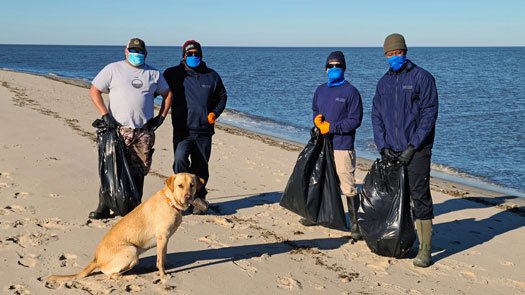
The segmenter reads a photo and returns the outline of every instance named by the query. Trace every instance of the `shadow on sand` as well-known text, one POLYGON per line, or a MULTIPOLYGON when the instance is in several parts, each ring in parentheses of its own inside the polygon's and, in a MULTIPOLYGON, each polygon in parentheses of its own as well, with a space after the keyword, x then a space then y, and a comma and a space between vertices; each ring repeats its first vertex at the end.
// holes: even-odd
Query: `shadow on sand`
MULTIPOLYGON (((325 238, 306 240, 287 241, 271 243, 248 245, 225 247, 217 249, 210 249, 170 253, 167 256, 167 265, 166 269, 167 273, 175 273, 207 266, 230 262, 262 256, 264 254, 271 256, 286 253, 296 249, 303 249, 316 248, 320 250, 328 250, 335 249, 348 242, 348 238, 325 238), (204 262, 197 265, 191 265, 199 261, 204 262), (177 268, 170 272, 169 270, 177 268)), ((156 271, 156 255, 141 258, 137 267, 126 274, 144 274, 156 271)))
MULTIPOLYGON (((474 218, 457 219, 452 221, 434 224, 433 241, 433 261, 435 262, 489 241, 497 236, 521 227, 525 225, 525 218, 522 213, 525 209, 524 207, 519 207, 512 210, 502 210, 498 213, 485 219, 477 220, 474 218)), ((461 198, 453 198, 439 204, 434 204, 434 212, 436 216, 462 210, 482 209, 490 205, 504 204, 506 200, 517 198, 513 196, 492 197, 488 204, 486 199, 471 198, 467 199, 461 198)))

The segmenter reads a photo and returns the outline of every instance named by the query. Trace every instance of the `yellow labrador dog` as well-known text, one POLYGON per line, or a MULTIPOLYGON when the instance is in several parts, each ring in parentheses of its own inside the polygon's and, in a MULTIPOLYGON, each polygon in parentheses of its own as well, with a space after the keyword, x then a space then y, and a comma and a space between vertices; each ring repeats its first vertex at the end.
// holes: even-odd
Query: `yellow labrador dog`
POLYGON ((151 248, 157 246, 157 260, 156 265, 161 276, 165 276, 165 267, 167 252, 167 244, 168 240, 181 224, 183 211, 193 202, 195 194, 205 181, 194 174, 178 173, 168 178, 164 188, 125 216, 103 237, 96 250, 95 257, 81 272, 75 275, 53 275, 48 277, 49 280, 73 279, 85 277, 98 268, 111 279, 115 279, 123 273, 130 270, 138 263, 140 254, 151 248))

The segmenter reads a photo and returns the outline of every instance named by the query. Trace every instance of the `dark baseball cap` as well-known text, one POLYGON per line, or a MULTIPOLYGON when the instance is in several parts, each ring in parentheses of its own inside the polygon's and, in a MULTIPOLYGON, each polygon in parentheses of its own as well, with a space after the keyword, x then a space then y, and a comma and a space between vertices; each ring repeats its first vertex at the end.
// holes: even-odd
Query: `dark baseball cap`
POLYGON ((146 52, 147 52, 145 42, 142 40, 138 38, 132 38, 128 43, 126 47, 127 48, 133 48, 142 50, 146 52))

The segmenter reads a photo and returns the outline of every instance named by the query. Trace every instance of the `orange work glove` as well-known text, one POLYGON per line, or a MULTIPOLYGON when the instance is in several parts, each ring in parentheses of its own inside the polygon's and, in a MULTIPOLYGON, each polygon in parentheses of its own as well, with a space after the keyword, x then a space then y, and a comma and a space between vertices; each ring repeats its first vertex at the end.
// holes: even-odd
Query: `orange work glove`
POLYGON ((314 120, 315 127, 316 125, 319 129, 319 127, 323 121, 324 120, 324 116, 321 114, 320 114, 316 116, 314 120))
POLYGON ((212 112, 213 113, 209 113, 208 118, 208 120, 210 124, 214 124, 216 119, 216 115, 212 112))
POLYGON ((322 122, 318 127, 320 129, 321 133, 321 134, 325 134, 329 133, 330 123, 326 121, 322 122))

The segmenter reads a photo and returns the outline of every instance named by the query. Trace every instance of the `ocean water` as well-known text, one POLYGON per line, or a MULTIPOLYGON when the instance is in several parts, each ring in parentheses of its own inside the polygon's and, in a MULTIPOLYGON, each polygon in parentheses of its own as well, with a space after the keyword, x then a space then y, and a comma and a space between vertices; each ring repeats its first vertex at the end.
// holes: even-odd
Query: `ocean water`
MULTIPOLYGON (((439 112, 433 156, 433 175, 525 197, 525 66, 525 47, 409 47, 408 58, 434 75, 439 93, 439 112)), ((360 91, 363 100, 364 114, 363 123, 357 131, 356 146, 358 156, 374 160, 378 155, 374 144, 370 115, 376 84, 388 67, 381 48, 324 48, 218 47, 203 47, 204 61, 221 75, 228 94, 227 111, 218 120, 243 128, 290 140, 306 143, 312 123, 311 101, 316 87, 328 79, 323 66, 329 53, 340 49, 345 55, 347 63, 346 79, 360 91)), ((0 52, 0 68, 91 81, 107 63, 124 59, 124 46, 78 46, 2 45, 0 52)), ((180 47, 157 47, 148 47, 147 63, 162 71, 179 63, 182 55, 180 47)))

